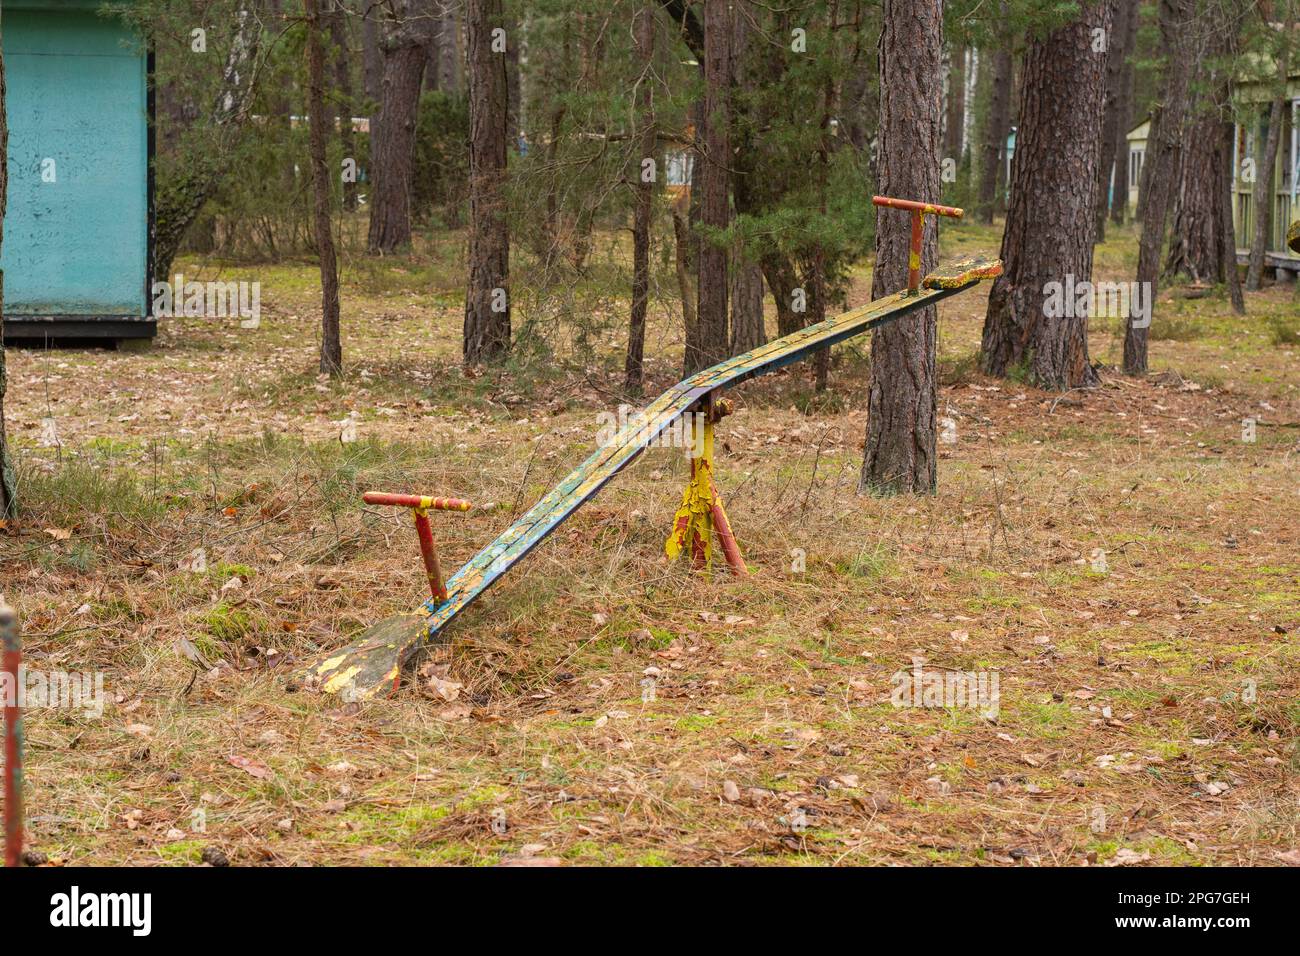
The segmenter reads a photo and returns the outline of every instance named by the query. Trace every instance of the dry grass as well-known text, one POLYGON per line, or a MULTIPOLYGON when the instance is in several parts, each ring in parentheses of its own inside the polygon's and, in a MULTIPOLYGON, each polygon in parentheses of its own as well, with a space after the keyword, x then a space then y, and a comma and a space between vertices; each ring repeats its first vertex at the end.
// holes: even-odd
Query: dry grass
MULTIPOLYGON (((467 559, 584 455, 617 382, 617 334, 595 339, 596 361, 465 379, 455 367, 457 306, 352 282, 344 291, 346 382, 316 381, 310 267, 264 269, 261 330, 178 319, 148 352, 10 352, 10 420, 20 458, 27 510, 0 540, 0 587, 23 616, 31 667, 104 670, 110 703, 102 719, 42 710, 29 715, 31 843, 53 858, 78 863, 197 863, 202 847, 218 846, 236 863, 492 863, 522 859, 621 864, 720 863, 1272 863, 1297 844, 1298 695, 1297 348, 1275 342, 1265 315, 1288 321, 1285 289, 1252 297, 1252 318, 1233 320, 1218 300, 1166 301, 1156 323, 1181 317, 1191 330, 1152 342, 1154 375, 1140 383, 1107 373, 1102 389, 1058 396, 972 374, 984 293, 956 297, 943 305, 943 413, 956 420, 956 443, 941 445, 939 493, 931 499, 858 498, 865 342, 839 351, 834 396, 815 404, 803 368, 745 385, 718 464, 720 484, 754 577, 694 575, 659 558, 687 469, 672 451, 651 451, 455 624, 453 647, 437 652, 395 698, 360 707, 283 688, 294 665, 421 597, 414 540, 404 516, 359 506, 368 486, 466 495, 484 508, 435 522, 448 567, 467 559), (995 722, 970 709, 893 708, 890 678, 919 656, 927 667, 999 672, 1002 704, 995 722), (63 448, 38 447, 41 418, 56 418, 63 448), (336 421, 357 414, 360 441, 341 445, 336 421), (463 685, 455 702, 438 697, 431 676, 463 685), (197 547, 208 557, 204 574, 181 569, 197 547), (1243 417, 1260 419, 1256 443, 1241 442, 1243 417), (646 668, 658 668, 654 700, 642 699, 646 668), (806 570, 792 571, 792 548, 806 552, 806 570), (1093 550, 1106 551, 1107 572, 1093 571, 1093 550)), ((679 343, 664 312, 652 340, 654 388, 672 382, 679 343)), ((1121 269, 1132 243, 1122 235, 1103 248, 1102 268, 1121 269)), ((1114 332, 1096 328, 1093 358, 1117 361, 1114 332)), ((997 238, 972 229, 952 245, 994 247, 997 238)))

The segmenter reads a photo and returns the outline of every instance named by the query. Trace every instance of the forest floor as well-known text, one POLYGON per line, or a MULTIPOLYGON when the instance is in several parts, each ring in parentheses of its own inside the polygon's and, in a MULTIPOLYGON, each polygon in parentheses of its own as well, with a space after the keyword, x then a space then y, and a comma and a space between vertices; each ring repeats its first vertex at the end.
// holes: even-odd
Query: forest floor
MULTIPOLYGON (((285 687, 299 665, 424 596, 408 516, 360 504, 362 489, 465 495, 481 507, 433 519, 447 569, 469 558, 590 452, 600 419, 618 403, 624 304, 603 292, 567 305, 586 325, 553 356, 525 348, 509 368, 469 379, 458 369, 460 311, 455 271, 429 256, 347 265, 343 301, 345 380, 318 380, 316 273, 310 263, 238 267, 187 261, 186 277, 260 280, 262 324, 242 330, 235 320, 174 319, 146 350, 10 350, 7 414, 19 461, 24 511, 0 533, 0 590, 22 615, 29 668, 104 672, 104 714, 38 708, 27 715, 30 844, 56 863, 192 864, 216 847, 234 864, 1270 864, 1297 863, 1300 732, 1300 318, 1290 287, 1250 295, 1248 317, 1233 317, 1221 297, 1165 296, 1152 329, 1152 374, 1141 382, 1120 376, 1118 322, 1093 323, 1092 359, 1107 364, 1101 388, 1058 395, 979 375, 976 360, 986 289, 941 304, 942 414, 954 421, 941 451, 934 498, 859 498, 867 341, 838 348, 830 395, 814 398, 803 366, 748 383, 721 427, 717 479, 753 575, 695 574, 660 555, 689 468, 678 450, 650 450, 456 622, 451 647, 436 650, 394 697, 361 705, 285 687), (893 706, 898 677, 919 664, 928 671, 997 675, 998 709, 893 706), (1255 441, 1243 440, 1243 419, 1257 419, 1255 441)), ((675 381, 682 339, 665 296, 649 339, 651 395, 675 381)), ((1123 231, 1099 250, 1102 277, 1126 278, 1134 241, 1123 231)), ((945 232, 945 251, 997 250, 997 232, 965 226, 945 232)), ((850 304, 868 297, 866 269, 856 274, 850 304)))

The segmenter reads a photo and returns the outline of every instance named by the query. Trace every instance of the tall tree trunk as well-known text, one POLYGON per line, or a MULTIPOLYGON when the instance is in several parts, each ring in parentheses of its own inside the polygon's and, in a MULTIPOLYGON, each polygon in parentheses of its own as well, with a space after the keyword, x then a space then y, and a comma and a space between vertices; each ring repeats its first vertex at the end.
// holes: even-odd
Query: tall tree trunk
MULTIPOLYGON (((831 143, 831 123, 835 110, 835 83, 829 72, 823 80, 822 109, 819 125, 820 132, 817 156, 816 180, 818 211, 821 218, 827 217, 831 143)), ((820 323, 827 318, 828 282, 826 252, 823 244, 818 240, 813 251, 809 284, 813 308, 809 324, 820 323)), ((819 394, 827 389, 831 351, 830 345, 817 350, 814 362, 814 391, 819 394)), ((827 17, 830 25, 838 21, 838 2, 831 2, 827 17)), ((963 66, 960 77, 964 98, 965 71, 963 66)), ((959 119, 964 123, 964 106, 959 119)), ((956 141, 960 144, 961 130, 956 141)), ((964 65, 964 49, 961 58, 964 65)))
POLYGON ((330 213, 331 181, 326 155, 327 122, 329 118, 325 105, 325 56, 323 46, 320 0, 304 0, 307 30, 309 136, 314 202, 314 225, 322 288, 322 333, 319 369, 334 377, 342 374, 342 359, 338 276, 330 213))
POLYGON ((432 3, 428 0, 401 0, 396 6, 397 18, 387 23, 382 42, 383 72, 378 135, 372 135, 370 218, 368 248, 371 254, 388 254, 410 245, 412 237, 411 214, 415 135, 423 73, 427 59, 428 34, 431 27, 432 3))
POLYGON ((844 81, 842 96, 846 114, 846 138, 852 148, 860 153, 865 153, 869 149, 870 131, 868 118, 870 107, 869 101, 870 91, 869 77, 865 71, 855 65, 849 67, 850 72, 844 81))
POLYGON ((688 202, 683 193, 674 200, 671 210, 674 232, 674 264, 682 308, 683 327, 688 340, 692 335, 697 322, 695 308, 696 296, 691 259, 692 244, 688 215, 688 202))
MULTIPOLYGON (((805 273, 805 284, 809 291, 809 325, 817 324, 827 319, 828 303, 828 288, 824 248, 818 246, 805 273)), ((813 362, 814 366, 814 392, 819 394, 825 391, 828 385, 831 350, 830 346, 823 346, 816 351, 813 362)))
MULTIPOLYGON (((884 195, 927 202, 940 200, 940 79, 942 40, 942 0, 883 0, 882 27, 879 43, 880 103, 878 190, 884 195)), ((936 309, 930 306, 873 333, 865 455, 859 490, 878 494, 933 493, 936 487, 936 309)), ((872 295, 876 299, 905 287, 909 269, 910 215, 882 209, 877 217, 872 295)), ((922 246, 922 270, 933 269, 937 259, 937 226, 929 223, 922 246)))
POLYGON ((650 234, 654 183, 647 173, 657 167, 657 135, 653 99, 653 67, 655 26, 654 11, 648 0, 644 0, 635 17, 635 39, 638 62, 643 66, 637 82, 636 95, 638 118, 641 128, 641 146, 635 167, 635 189, 633 232, 633 273, 631 310, 625 368, 625 390, 631 395, 640 395, 643 388, 643 361, 650 272, 650 234))
MULTIPOLYGON (((544 150, 545 198, 543 223, 534 243, 536 254, 541 261, 543 274, 549 277, 561 257, 562 249, 560 201, 561 176, 559 158, 564 121, 567 115, 567 103, 563 97, 555 94, 551 99, 548 115, 549 133, 539 148, 544 150)), ((575 70, 573 51, 573 17, 565 17, 561 25, 562 30, 554 77, 547 76, 548 83, 557 89, 562 89, 575 70)))
POLYGON ((384 7, 378 4, 368 4, 363 7, 362 49, 363 59, 363 87, 365 95, 374 109, 371 115, 371 126, 370 130, 372 138, 377 132, 378 110, 382 97, 382 82, 384 70, 382 47, 385 11, 384 7))
MULTIPOLYGON (((0 516, 8 519, 13 517, 16 508, 15 479, 8 448, 4 412, 4 401, 7 390, 7 380, 6 359, 3 342, 4 319, 3 298, 3 271, 0 269, 0 516)), ((0 24, 0 250, 3 246, 3 225, 6 208, 7 187, 8 133, 7 122, 5 69, 3 57, 3 30, 0 24)))
POLYGON ((730 355, 736 356, 767 343, 764 322, 764 289, 763 274, 760 266, 744 257, 739 251, 733 258, 730 266, 731 331, 730 355))
POLYGON ((507 82, 507 143, 517 148, 523 129, 523 79, 521 65, 523 31, 518 20, 510 17, 507 28, 511 41, 508 45, 506 54, 507 82))
MULTIPOLYGON (((1193 0, 1159 0, 1159 22, 1164 60, 1161 105, 1152 122, 1153 138, 1149 138, 1142 181, 1142 234, 1139 249, 1137 281, 1153 311, 1156 300, 1166 224, 1180 164, 1190 100, 1190 75, 1193 65, 1190 50, 1193 0)), ((1148 367, 1148 323, 1136 324, 1132 315, 1127 319, 1123 355, 1123 371, 1130 375, 1144 375, 1148 367)))
MULTIPOLYGON (((761 268, 742 243, 736 243, 731 250, 729 263, 730 355, 738 355, 764 344, 766 340, 763 310, 763 280, 761 268)), ((750 47, 755 7, 749 0, 732 0, 732 42, 730 56, 732 71, 732 88, 745 102, 758 85, 762 52, 750 47)), ((732 198, 737 217, 753 210, 753 182, 758 173, 753 164, 755 151, 751 130, 737 118, 732 124, 732 198)))
POLYGON ((1228 282, 1235 306, 1241 299, 1235 259, 1235 242, 1230 200, 1225 206, 1225 190, 1231 192, 1231 137, 1223 137, 1224 123, 1231 125, 1232 103, 1232 63, 1237 52, 1237 37, 1232 26, 1239 30, 1242 18, 1229 16, 1228 23, 1213 31, 1198 34, 1193 40, 1197 68, 1195 82, 1198 89, 1205 90, 1187 122, 1191 132, 1184 145, 1173 205, 1171 237, 1164 269, 1165 278, 1186 274, 1192 281, 1214 284, 1228 282))
POLYGON ((943 157, 952 159, 957 166, 961 165, 966 106, 965 100, 967 49, 964 44, 953 40, 949 45, 947 80, 948 91, 946 108, 943 157))
POLYGON ((793 265, 787 255, 773 250, 763 255, 760 263, 777 310, 778 336, 783 337, 794 333, 805 327, 807 318, 806 310, 795 310, 795 291, 799 286, 799 281, 793 265))
POLYGON ((1121 62, 1117 85, 1115 107, 1116 122, 1113 133, 1114 180, 1110 203, 1110 220, 1116 226, 1123 225, 1127 215, 1129 196, 1129 151, 1127 135, 1132 121, 1135 77, 1134 58, 1138 25, 1140 20, 1139 0, 1119 0, 1114 29, 1112 33, 1121 44, 1125 54, 1121 62))
POLYGON ((1277 88, 1269 110, 1268 129, 1263 146, 1263 152, 1256 167, 1252 201, 1254 226, 1249 253, 1245 288, 1249 291, 1259 290, 1261 284, 1267 246, 1272 227, 1274 176, 1285 113, 1289 108, 1287 84, 1294 19, 1294 0, 1283 0, 1286 10, 1277 62, 1277 88))
POLYGON ((1184 145, 1173 205, 1171 232, 1163 273, 1164 277, 1172 280, 1181 274, 1194 282, 1212 284, 1223 278, 1223 261, 1221 246, 1224 225, 1220 219, 1222 190, 1220 180, 1223 170, 1221 150, 1221 118, 1214 111, 1205 113, 1196 119, 1184 145))
POLYGON ((1247 291, 1257 291, 1261 286, 1269 235, 1272 230, 1272 193, 1274 175, 1284 111, 1288 104, 1282 95, 1276 95, 1271 104, 1268 116, 1268 131, 1263 143, 1263 148, 1255 169, 1255 180, 1252 193, 1253 229, 1248 255, 1247 273, 1245 287, 1247 291))
MULTIPOLYGON (((348 12, 341 4, 328 14, 330 34, 334 50, 335 84, 335 99, 338 105, 339 123, 339 137, 344 159, 356 160, 356 148, 352 120, 355 106, 351 73, 350 41, 347 22, 348 12)), ((356 210, 357 184, 354 177, 350 176, 343 179, 343 208, 348 211, 356 210)))
MULTIPOLYGON (((1155 164, 1151 161, 1155 151, 1154 146, 1159 138, 1161 119, 1164 112, 1164 105, 1158 99, 1149 110, 1148 131, 1142 168, 1139 175, 1138 190, 1133 219, 1139 223, 1145 220, 1148 199, 1151 193, 1151 179, 1155 164)), ((1164 0, 1157 0, 1157 5, 1161 6, 1164 0)))
POLYGON ((999 202, 998 188, 1003 179, 1001 172, 1005 164, 1005 148, 1010 129, 1014 65, 1011 38, 1003 36, 999 41, 993 60, 992 72, 990 76, 991 90, 988 109, 983 126, 979 191, 979 219, 986 224, 991 224, 999 202))
POLYGON ((1093 49, 1094 30, 1110 30, 1111 0, 1101 0, 1083 8, 1078 19, 1031 43, 1026 54, 1009 211, 1001 251, 1006 271, 991 287, 982 340, 982 366, 988 374, 1005 376, 1018 367, 1026 369, 1038 387, 1061 390, 1097 383, 1088 355, 1088 314, 1075 314, 1074 287, 1091 280, 1101 123, 1105 96, 1106 57, 1093 49))
MULTIPOLYGON (((1218 136, 1220 169, 1218 178, 1219 220, 1222 225, 1220 236, 1220 254, 1222 258, 1222 273, 1227 284, 1231 304, 1236 314, 1242 315, 1246 313, 1241 279, 1237 263, 1235 229, 1233 218, 1233 187, 1235 180, 1234 157, 1235 125, 1231 119, 1225 117, 1221 122, 1221 128, 1218 136)), ((1223 101, 1230 102, 1230 92, 1223 101)))
MULTIPOLYGON (((272 129, 272 136, 284 145, 276 151, 279 183, 278 188, 283 195, 292 195, 298 188, 299 171, 298 158, 288 145, 292 142, 295 117, 304 107, 296 89, 288 83, 274 83, 266 90, 264 107, 267 119, 272 129)), ((280 23, 289 22, 295 5, 291 0, 266 0, 270 21, 280 23)), ((274 257, 278 255, 275 248, 275 226, 268 223, 265 230, 270 254, 274 257)), ((290 222, 289 226, 296 240, 297 222, 290 222)))
POLYGON ((469 276, 463 334, 463 357, 466 364, 476 364, 502 357, 510 348, 511 320, 508 290, 509 264, 509 239, 504 190, 507 161, 507 99, 506 56, 504 50, 493 48, 493 31, 506 29, 501 0, 467 0, 470 118, 471 122, 469 276))
MULTIPOLYGON (((731 163, 729 143, 729 99, 731 79, 730 46, 732 25, 727 0, 704 0, 705 82, 699 140, 702 146, 694 177, 698 185, 702 228, 709 230, 725 230, 730 223, 729 194, 731 163)), ((688 329, 683 373, 690 375, 725 359, 728 351, 727 322, 727 251, 712 236, 701 237, 698 258, 699 270, 697 315, 693 336, 688 329)))
POLYGON ((1114 0, 1114 19, 1108 38, 1106 54, 1104 119, 1101 130, 1101 155, 1098 167, 1098 182, 1094 244, 1104 240, 1106 219, 1110 206, 1111 192, 1118 178, 1116 174, 1118 164, 1127 165, 1127 158, 1118 147, 1117 132, 1127 125, 1127 116, 1122 114, 1128 105, 1124 87, 1124 77, 1130 51, 1126 45, 1129 33, 1128 22, 1137 15, 1137 0, 1114 0))
POLYGON ((438 17, 440 57, 439 55, 440 73, 438 88, 447 92, 460 92, 463 88, 461 67, 463 60, 461 10, 460 5, 453 0, 442 0, 438 17))
POLYGON ((426 91, 438 91, 441 75, 441 63, 442 51, 440 31, 441 27, 440 17, 434 12, 430 30, 430 39, 426 49, 426 61, 423 76, 423 86, 426 91))

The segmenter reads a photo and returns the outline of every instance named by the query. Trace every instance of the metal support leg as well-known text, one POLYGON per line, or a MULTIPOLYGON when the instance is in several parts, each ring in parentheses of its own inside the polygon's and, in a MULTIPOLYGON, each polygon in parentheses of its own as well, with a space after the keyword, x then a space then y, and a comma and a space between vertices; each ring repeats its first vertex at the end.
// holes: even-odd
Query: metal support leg
POLYGON ((363 495, 364 502, 371 504, 411 507, 427 580, 434 600, 440 603, 447 600, 448 594, 441 570, 428 514, 430 510, 459 511, 464 512, 472 509, 472 504, 464 499, 375 492, 368 492, 363 495))
POLYGON ((3 647, 3 672, 0 676, 7 685, 4 690, 4 782, 5 866, 16 867, 21 865, 23 841, 23 737, 21 708, 19 702, 22 657, 20 633, 16 613, 9 606, 0 606, 0 643, 3 647))
POLYGON ((694 419, 691 480, 684 492, 682 504, 675 516, 673 529, 665 545, 665 553, 672 560, 689 548, 694 565, 697 569, 707 567, 710 558, 712 534, 716 531, 727 563, 739 577, 748 573, 713 480, 714 422, 729 411, 728 403, 715 401, 711 394, 701 404, 700 418, 694 419))

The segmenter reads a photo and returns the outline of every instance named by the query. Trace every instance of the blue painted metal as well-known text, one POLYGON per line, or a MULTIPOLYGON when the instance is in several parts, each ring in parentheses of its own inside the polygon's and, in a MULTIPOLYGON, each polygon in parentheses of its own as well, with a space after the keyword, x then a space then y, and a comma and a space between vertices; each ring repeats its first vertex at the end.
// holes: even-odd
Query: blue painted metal
POLYGON ((122 20, 99 15, 97 2, 4 0, 3 39, 7 78, 9 190, 2 263, 5 279, 5 312, 11 322, 37 316, 110 316, 143 319, 147 316, 148 202, 148 124, 147 51, 122 20))
POLYGON ((899 319, 912 312, 938 302, 1000 272, 1000 263, 963 263, 959 275, 927 278, 919 294, 898 293, 832 318, 715 365, 676 384, 633 418, 610 443, 599 449, 446 582, 447 601, 428 600, 415 611, 385 620, 364 632, 353 644, 311 665, 303 675, 307 681, 351 699, 368 698, 397 686, 402 665, 457 615, 633 460, 681 415, 712 392, 794 363, 816 351, 899 319))

